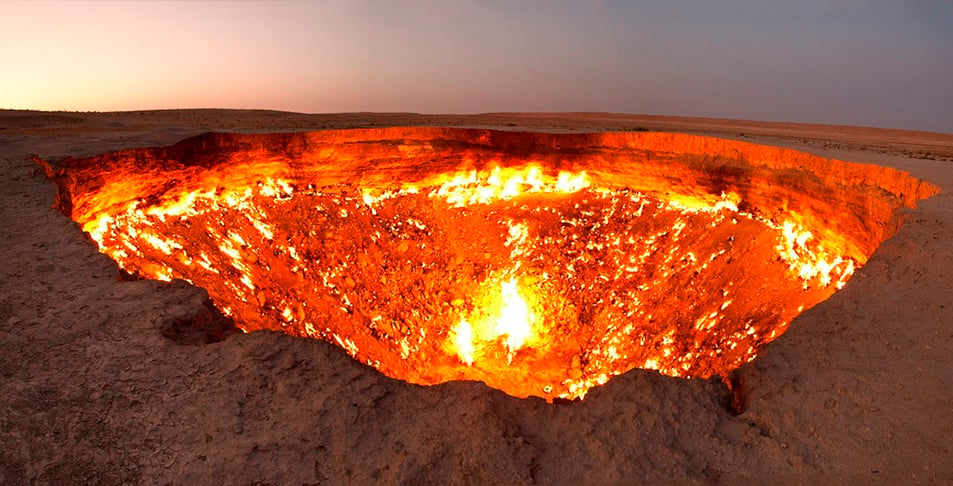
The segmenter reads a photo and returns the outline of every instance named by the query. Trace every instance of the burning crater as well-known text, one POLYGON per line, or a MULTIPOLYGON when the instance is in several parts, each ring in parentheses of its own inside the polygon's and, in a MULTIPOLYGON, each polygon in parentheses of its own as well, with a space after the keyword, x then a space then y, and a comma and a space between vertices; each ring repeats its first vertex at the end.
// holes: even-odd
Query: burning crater
POLYGON ((207 290, 216 305, 244 331, 270 329, 331 342, 387 375, 421 385, 475 379, 518 397, 577 398, 616 375, 638 367, 680 377, 722 376, 755 357, 759 347, 780 335, 796 315, 835 293, 899 225, 897 211, 937 191, 897 170, 823 159, 789 150, 705 137, 656 133, 552 134, 437 128, 397 128, 263 135, 205 134, 169 147, 129 150, 45 166, 58 185, 58 206, 127 272, 159 280, 183 279, 207 290))

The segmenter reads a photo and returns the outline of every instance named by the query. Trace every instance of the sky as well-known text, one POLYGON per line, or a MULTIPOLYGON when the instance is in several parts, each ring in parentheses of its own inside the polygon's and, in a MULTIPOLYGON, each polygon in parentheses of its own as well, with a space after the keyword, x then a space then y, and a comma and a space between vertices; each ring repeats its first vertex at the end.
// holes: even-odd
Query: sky
POLYGON ((180 108, 262 108, 312 113, 357 111, 439 113, 574 111, 696 116, 874 126, 953 132, 953 0, 647 1, 478 0, 142 1, 0 1, 0 108, 85 111, 102 111, 180 108))

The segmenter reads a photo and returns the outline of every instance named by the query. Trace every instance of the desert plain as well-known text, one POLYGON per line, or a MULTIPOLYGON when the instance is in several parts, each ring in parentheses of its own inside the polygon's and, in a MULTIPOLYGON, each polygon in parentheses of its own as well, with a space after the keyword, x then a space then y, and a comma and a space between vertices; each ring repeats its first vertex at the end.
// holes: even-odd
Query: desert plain
POLYGON ((709 483, 860 482, 947 483, 953 479, 953 376, 953 134, 839 126, 593 113, 446 115, 356 113, 313 115, 267 111, 170 110, 111 113, 0 111, 0 411, 0 484, 89 484, 518 484, 709 483), (204 291, 181 281, 120 280, 117 266, 70 220, 53 208, 56 187, 33 161, 34 155, 53 161, 134 147, 167 145, 206 131, 273 132, 387 126, 445 126, 552 132, 665 131, 706 135, 790 148, 829 158, 898 168, 939 187, 940 193, 903 212, 904 223, 837 294, 796 317, 789 329, 738 372, 745 382, 747 406, 740 415, 729 410, 727 388, 718 380, 682 380, 638 368, 591 390, 584 400, 567 404, 515 398, 474 381, 423 387, 392 379, 354 360, 333 344, 270 332, 235 334, 211 345, 166 332, 170 322, 198 322, 209 312, 204 291))

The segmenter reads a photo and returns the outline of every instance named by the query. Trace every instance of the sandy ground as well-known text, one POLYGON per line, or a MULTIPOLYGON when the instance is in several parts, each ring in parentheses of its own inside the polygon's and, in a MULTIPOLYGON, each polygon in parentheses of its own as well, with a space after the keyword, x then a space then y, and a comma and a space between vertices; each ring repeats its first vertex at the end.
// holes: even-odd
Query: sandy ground
POLYGON ((953 135, 846 127, 596 114, 437 116, 405 114, 305 115, 258 111, 196 110, 99 114, 0 111, 0 445, 0 484, 49 483, 301 484, 432 483, 774 483, 788 481, 942 483, 953 482, 953 375, 953 135), (665 130, 707 134, 789 147, 833 158, 897 167, 939 185, 944 191, 912 210, 899 233, 885 242, 842 291, 796 318, 790 329, 741 372, 749 391, 749 408, 737 417, 725 410, 726 388, 717 381, 675 379, 636 369, 594 390, 580 403, 552 406, 539 399, 520 400, 473 382, 421 387, 386 378, 326 343, 265 332, 235 335, 216 345, 183 345, 160 332, 173 321, 201 319, 205 293, 182 282, 118 281, 116 264, 99 253, 74 223, 51 208, 55 189, 29 158, 90 155, 120 148, 171 143, 206 130, 271 131, 388 125, 438 125, 562 131, 665 130))

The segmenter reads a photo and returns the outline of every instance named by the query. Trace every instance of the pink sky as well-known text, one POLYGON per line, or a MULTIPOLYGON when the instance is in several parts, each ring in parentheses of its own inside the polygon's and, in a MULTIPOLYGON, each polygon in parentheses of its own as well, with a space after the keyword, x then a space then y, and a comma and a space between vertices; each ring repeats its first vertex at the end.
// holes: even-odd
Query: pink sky
POLYGON ((945 20, 953 17, 950 2, 802 1, 776 5, 752 0, 731 0, 716 8, 704 2, 524 1, 328 1, 0 2, 0 108, 59 110, 121 110, 204 107, 279 109, 304 112, 407 111, 430 113, 469 113, 495 111, 603 111, 855 124, 953 132, 953 34, 945 20))

